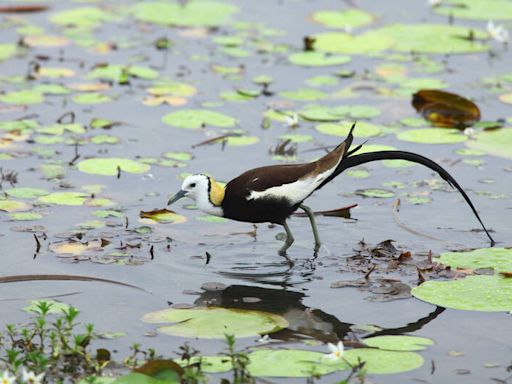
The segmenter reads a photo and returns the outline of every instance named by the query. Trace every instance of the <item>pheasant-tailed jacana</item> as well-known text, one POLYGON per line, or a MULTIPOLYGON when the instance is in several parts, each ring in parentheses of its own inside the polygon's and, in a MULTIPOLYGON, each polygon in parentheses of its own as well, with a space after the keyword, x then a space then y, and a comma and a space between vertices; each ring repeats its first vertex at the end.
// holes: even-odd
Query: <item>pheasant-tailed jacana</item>
POLYGON ((346 169, 365 163, 379 160, 396 159, 406 160, 421 164, 435 171, 450 185, 459 191, 472 210, 493 245, 494 241, 479 216, 473 204, 463 189, 451 175, 437 163, 419 154, 402 151, 383 151, 355 154, 360 149, 361 145, 351 150, 354 124, 345 140, 334 149, 318 160, 309 163, 286 165, 276 165, 257 168, 247 171, 229 182, 224 188, 211 177, 203 174, 196 174, 189 176, 184 180, 180 191, 168 201, 169 205, 184 197, 188 197, 194 200, 198 208, 207 213, 239 221, 256 223, 267 222, 282 225, 286 232, 286 240, 279 253, 284 255, 294 239, 286 220, 298 208, 304 210, 310 221, 315 241, 315 252, 320 248, 320 240, 313 213, 310 208, 302 204, 305 199, 336 177, 346 169))

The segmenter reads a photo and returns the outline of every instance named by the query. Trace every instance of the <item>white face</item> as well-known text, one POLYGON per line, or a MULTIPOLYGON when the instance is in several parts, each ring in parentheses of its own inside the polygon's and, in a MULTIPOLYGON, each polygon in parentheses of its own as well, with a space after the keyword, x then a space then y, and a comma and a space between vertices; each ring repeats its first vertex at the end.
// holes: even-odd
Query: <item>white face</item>
POLYGON ((222 208, 214 206, 211 202, 209 197, 210 181, 207 175, 199 174, 193 174, 195 175, 188 176, 183 182, 181 189, 187 193, 186 196, 194 200, 198 208, 203 211, 212 215, 221 216, 224 214, 222 208))
POLYGON ((186 196, 196 201, 205 199, 208 200, 209 181, 207 176, 200 174, 193 174, 195 175, 188 176, 183 182, 181 189, 187 192, 186 196))

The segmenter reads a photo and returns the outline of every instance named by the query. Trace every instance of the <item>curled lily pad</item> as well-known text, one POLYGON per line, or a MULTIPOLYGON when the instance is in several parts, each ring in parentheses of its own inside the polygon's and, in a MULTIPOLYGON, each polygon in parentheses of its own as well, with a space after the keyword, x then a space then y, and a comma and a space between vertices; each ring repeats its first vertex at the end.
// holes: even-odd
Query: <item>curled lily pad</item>
POLYGON ((451 127, 464 127, 469 126, 480 120, 480 111, 477 105, 471 101, 463 97, 456 94, 443 91, 429 89, 431 90, 421 90, 413 95, 412 103, 415 108, 424 118, 438 126, 451 127))
POLYGON ((30 35, 32 36, 27 36, 23 38, 23 42, 27 45, 31 47, 39 47, 48 48, 61 47, 70 43, 69 39, 60 36, 40 35, 30 35))
POLYGON ((349 29, 367 25, 373 21, 373 16, 367 12, 363 10, 355 8, 351 8, 343 11, 317 11, 312 15, 313 20, 329 28, 349 29))
POLYGON ((118 174, 120 168, 121 172, 134 173, 144 173, 150 171, 150 166, 130 159, 116 158, 93 158, 91 159, 87 159, 82 161, 77 164, 78 169, 82 172, 101 175, 114 176, 118 174))
POLYGON ((208 110, 201 109, 182 110, 165 115, 161 120, 166 124, 180 128, 198 129, 204 126, 229 127, 233 127, 236 123, 236 119, 230 116, 220 113, 208 110))
POLYGON ((175 213, 166 209, 155 210, 146 212, 142 211, 139 213, 139 217, 145 219, 149 219, 156 222, 161 223, 182 223, 186 221, 186 218, 183 216, 175 213))
MULTIPOLYGON (((353 123, 351 122, 346 122, 338 124, 330 123, 326 123, 320 124, 315 127, 316 130, 322 133, 330 135, 344 137, 348 134, 353 123)), ((365 122, 359 122, 357 125, 357 129, 354 130, 354 137, 367 137, 376 136, 381 134, 381 128, 373 124, 365 122)))
POLYGON ((226 334, 232 334, 238 337, 248 337, 275 332, 288 326, 288 322, 282 317, 278 315, 266 312, 250 310, 236 309, 231 309, 216 307, 199 307, 190 309, 167 309, 155 312, 149 313, 143 316, 142 320, 147 323, 154 323, 173 322, 173 325, 160 327, 158 330, 163 333, 177 336, 188 337, 213 338, 224 338, 226 334))
POLYGON ((288 59, 291 63, 296 65, 310 67, 315 67, 332 66, 344 64, 350 62, 351 60, 350 56, 342 55, 331 55, 324 52, 309 51, 305 52, 299 52, 291 54, 288 59))
POLYGON ((462 142, 467 140, 466 136, 460 133, 460 131, 456 129, 436 128, 426 128, 424 129, 417 129, 404 131, 397 134, 398 138, 404 141, 427 144, 450 144, 462 142))
POLYGON ((505 158, 512 159, 512 128, 504 128, 493 130, 485 131, 475 134, 475 140, 467 140, 466 145, 476 150, 481 150, 491 155, 505 158))

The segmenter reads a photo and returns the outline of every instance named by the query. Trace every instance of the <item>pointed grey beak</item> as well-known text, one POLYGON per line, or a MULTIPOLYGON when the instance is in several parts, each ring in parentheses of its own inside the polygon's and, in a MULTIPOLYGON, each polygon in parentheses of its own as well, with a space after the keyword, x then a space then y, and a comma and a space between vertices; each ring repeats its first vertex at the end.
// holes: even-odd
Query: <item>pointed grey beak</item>
POLYGON ((167 205, 170 205, 182 198, 186 196, 188 192, 183 190, 181 190, 175 194, 172 198, 170 198, 167 205))

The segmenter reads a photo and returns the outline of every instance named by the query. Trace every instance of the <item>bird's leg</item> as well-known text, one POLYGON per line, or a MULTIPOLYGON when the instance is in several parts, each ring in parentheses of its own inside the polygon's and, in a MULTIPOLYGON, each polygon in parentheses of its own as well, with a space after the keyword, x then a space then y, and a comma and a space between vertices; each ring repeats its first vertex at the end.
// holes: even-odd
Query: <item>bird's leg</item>
POLYGON ((286 238, 283 246, 280 248, 279 253, 282 256, 286 256, 286 252, 289 247, 293 244, 294 240, 294 238, 288 225, 286 221, 284 221, 283 226, 286 232, 286 238))
POLYGON ((313 233, 315 241, 315 251, 316 253, 319 249, 321 245, 321 243, 318 232, 314 215, 313 211, 309 207, 302 204, 298 206, 304 210, 308 217, 309 218, 313 233))

